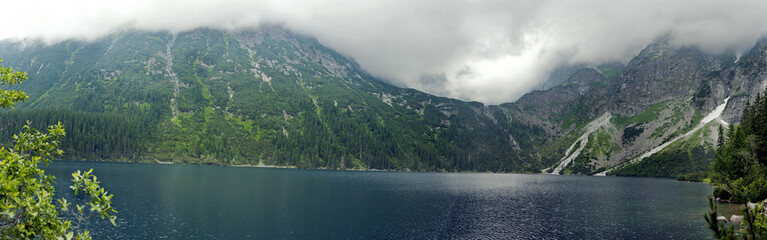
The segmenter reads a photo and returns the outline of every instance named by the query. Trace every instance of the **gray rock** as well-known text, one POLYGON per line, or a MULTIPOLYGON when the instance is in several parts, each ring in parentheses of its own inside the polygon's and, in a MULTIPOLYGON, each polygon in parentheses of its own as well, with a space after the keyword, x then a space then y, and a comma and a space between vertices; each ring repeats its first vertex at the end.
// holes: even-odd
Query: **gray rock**
POLYGON ((743 219, 743 216, 741 215, 732 215, 729 221, 729 222, 737 224, 740 224, 743 219))

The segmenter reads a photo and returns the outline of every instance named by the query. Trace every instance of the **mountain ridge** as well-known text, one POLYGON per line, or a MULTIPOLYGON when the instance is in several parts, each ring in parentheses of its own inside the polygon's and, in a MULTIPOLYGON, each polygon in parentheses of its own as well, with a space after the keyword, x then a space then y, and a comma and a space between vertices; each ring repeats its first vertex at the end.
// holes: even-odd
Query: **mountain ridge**
MULTIPOLYGON (((139 135, 146 135, 141 153, 133 160, 223 164, 278 165, 314 168, 444 171, 539 172, 561 162, 568 147, 576 146, 583 150, 562 168, 564 173, 592 174, 623 164, 634 156, 661 144, 695 126, 702 116, 731 96, 721 118, 734 123, 742 106, 764 87, 765 42, 760 40, 751 52, 738 59, 729 55, 715 56, 690 48, 672 46, 665 40, 649 46, 627 64, 580 65, 561 70, 537 90, 526 94, 515 102, 492 105, 433 96, 416 90, 394 87, 368 74, 352 60, 322 45, 314 38, 296 34, 279 26, 262 27, 229 32, 212 29, 198 29, 180 33, 127 31, 89 42, 67 41, 51 45, 5 42, 0 45, 0 54, 8 65, 29 73, 31 79, 20 87, 32 97, 15 111, 1 114, 8 119, 18 119, 14 112, 30 111, 42 116, 47 108, 61 108, 98 114, 130 114, 149 127, 139 135), (603 126, 586 132, 588 123, 607 113, 611 114, 603 126)), ((77 143, 65 144, 73 158, 125 158, 125 153, 96 157, 89 148, 78 149, 77 143)), ((711 126, 698 135, 716 139, 711 126)), ((710 140, 700 143, 710 152, 710 140)))
POLYGON ((278 27, 264 27, 238 32, 226 32, 208 29, 199 29, 174 35, 167 33, 131 32, 112 36, 90 43, 71 41, 49 46, 28 46, 22 49, 6 45, 2 52, 9 64, 30 73, 30 81, 21 87, 33 97, 27 103, 18 105, 21 111, 55 107, 90 112, 139 112, 156 121, 156 129, 145 134, 151 135, 146 151, 147 158, 175 162, 210 162, 216 164, 284 165, 329 168, 380 168, 387 169, 508 171, 519 168, 490 155, 513 147, 510 141, 495 141, 502 135, 482 133, 508 131, 491 122, 506 122, 505 117, 479 103, 461 101, 428 95, 414 90, 396 88, 378 81, 338 54, 319 44, 316 39, 300 36, 278 27), (471 158, 495 159, 484 163, 474 162, 471 158))

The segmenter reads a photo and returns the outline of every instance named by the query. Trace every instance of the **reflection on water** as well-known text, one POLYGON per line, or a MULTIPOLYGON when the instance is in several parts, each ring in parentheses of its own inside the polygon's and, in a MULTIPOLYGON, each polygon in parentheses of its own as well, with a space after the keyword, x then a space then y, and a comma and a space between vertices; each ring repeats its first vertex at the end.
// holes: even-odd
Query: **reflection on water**
POLYGON ((114 204, 118 212, 118 227, 96 222, 89 224, 97 238, 125 239, 165 238, 170 239, 272 239, 276 238, 325 239, 369 238, 402 239, 420 238, 443 239, 711 239, 702 216, 707 209, 706 197, 712 190, 707 184, 685 183, 665 179, 502 174, 371 172, 250 168, 171 165, 108 163, 56 162, 45 169, 58 177, 59 191, 63 194, 71 173, 76 170, 93 168, 105 188, 115 195, 114 204))

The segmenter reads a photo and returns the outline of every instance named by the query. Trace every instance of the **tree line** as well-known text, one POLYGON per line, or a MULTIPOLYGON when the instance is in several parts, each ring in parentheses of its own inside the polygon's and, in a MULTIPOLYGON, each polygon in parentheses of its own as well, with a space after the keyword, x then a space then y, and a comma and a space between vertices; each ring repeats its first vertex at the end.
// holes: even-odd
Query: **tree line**
POLYGON ((90 160, 137 159, 146 152, 154 121, 139 114, 101 113, 67 110, 69 109, 38 109, 34 110, 0 111, 0 138, 4 142, 0 142, 0 146, 12 146, 13 135, 19 133, 28 122, 30 127, 44 130, 49 123, 61 122, 67 129, 68 134, 60 140, 60 148, 65 152, 63 158, 90 160))
POLYGON ((711 183, 716 189, 713 197, 709 197, 710 211, 705 214, 705 218, 717 239, 767 239, 767 218, 763 204, 767 196, 767 97, 759 93, 752 103, 747 103, 743 111, 740 125, 731 125, 727 131, 720 127, 720 136, 717 142, 718 147, 714 161, 711 165, 711 171, 709 175, 711 183), (722 222, 717 220, 717 208, 714 202, 714 197, 724 200, 743 203, 742 211, 744 219, 739 226, 730 224, 726 225, 722 222), (748 202, 757 203, 750 207, 748 202))

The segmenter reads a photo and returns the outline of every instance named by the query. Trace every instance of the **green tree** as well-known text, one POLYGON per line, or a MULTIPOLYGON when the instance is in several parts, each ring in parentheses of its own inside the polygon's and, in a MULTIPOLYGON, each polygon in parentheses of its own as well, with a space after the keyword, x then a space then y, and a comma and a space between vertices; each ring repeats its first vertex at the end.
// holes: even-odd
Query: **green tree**
MULTIPOLYGON (((9 149, 0 147, 0 208, 0 239, 91 239, 88 231, 80 228, 80 223, 95 215, 108 219, 115 225, 115 211, 111 205, 112 196, 100 187, 96 177, 92 175, 92 171, 73 173, 72 187, 77 204, 73 207, 71 203, 63 198, 58 200, 58 206, 54 204, 53 176, 47 174, 37 166, 42 162, 48 164, 64 152, 57 148, 61 137, 65 136, 65 131, 61 123, 51 126, 44 133, 29 126, 29 121, 22 132, 13 136, 14 147, 9 149)), ((12 71, 13 69, 0 66, 0 109, 13 108, 15 103, 25 101, 28 97, 23 91, 10 90, 13 85, 22 83, 27 78, 25 73, 12 71)))
MULTIPOLYGON (((16 72, 11 68, 7 68, 0 65, 0 108, 4 109, 9 108, 13 108, 16 102, 24 102, 28 97, 23 91, 13 90, 9 90, 13 86, 22 83, 23 80, 27 79, 27 76, 25 72, 16 72)), ((4 60, 0 59, 0 63, 4 60)))
MULTIPOLYGON (((715 158, 711 165, 710 179, 712 184, 716 188, 715 195, 726 196, 731 200, 743 202, 742 212, 744 217, 742 227, 737 231, 732 231, 731 226, 723 227, 722 223, 716 221, 716 209, 712 204, 710 212, 705 217, 716 238, 721 239, 767 239, 767 222, 762 204, 756 204, 756 208, 749 208, 747 202, 761 203, 767 196, 767 151, 767 97, 757 95, 753 104, 747 103, 742 114, 741 124, 737 126, 731 126, 726 137, 720 136, 715 158)), ((724 132, 720 128, 720 133, 724 132)))

